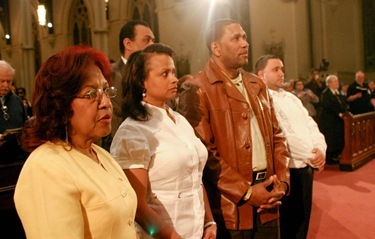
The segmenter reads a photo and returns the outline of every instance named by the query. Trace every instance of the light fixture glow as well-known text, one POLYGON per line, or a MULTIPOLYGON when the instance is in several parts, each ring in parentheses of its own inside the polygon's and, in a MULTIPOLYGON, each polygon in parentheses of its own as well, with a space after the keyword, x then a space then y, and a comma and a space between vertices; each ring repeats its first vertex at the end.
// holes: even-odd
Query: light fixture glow
POLYGON ((5 37, 6 39, 10 39, 10 35, 8 34, 6 34, 5 37))
POLYGON ((37 11, 39 24, 42 26, 45 26, 46 24, 46 10, 45 6, 41 4, 42 5, 38 5, 38 7, 37 11))

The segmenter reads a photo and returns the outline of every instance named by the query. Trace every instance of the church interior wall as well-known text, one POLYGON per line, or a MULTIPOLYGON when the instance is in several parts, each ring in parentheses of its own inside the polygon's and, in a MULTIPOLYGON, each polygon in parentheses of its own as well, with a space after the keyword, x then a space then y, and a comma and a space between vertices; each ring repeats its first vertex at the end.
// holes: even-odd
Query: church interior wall
POLYGON ((302 1, 303 3, 286 2, 280 1, 264 0, 266 1, 251 1, 249 13, 250 12, 251 33, 250 40, 254 64, 259 57, 265 54, 277 54, 282 60, 283 58, 286 74, 286 78, 306 77, 310 67, 310 56, 307 26, 306 5, 306 1, 302 1))
MULTIPOLYGON (((324 57, 330 62, 329 73, 337 73, 342 81, 351 82, 356 71, 364 68, 364 61, 361 14, 361 0, 255 0, 248 0, 248 8, 250 23, 250 33, 248 37, 251 46, 250 51, 253 66, 258 57, 266 53, 276 53, 282 56, 286 71, 286 78, 309 77, 309 72, 312 66, 318 67, 324 57), (308 13, 311 6, 311 23, 308 13)), ((212 16, 209 10, 211 0, 181 0, 177 1, 167 0, 138 0, 142 2, 153 1, 156 5, 155 12, 158 18, 159 36, 159 41, 172 47, 176 52, 178 60, 188 59, 190 73, 194 74, 203 68, 208 58, 208 51, 205 44, 204 35, 208 21, 212 16)), ((20 8, 27 8, 30 13, 32 19, 36 19, 36 12, 37 0, 10 0, 10 15, 12 44, 6 44, 3 36, 0 42, 1 58, 11 63, 17 71, 15 81, 20 86, 28 85, 28 96, 31 97, 33 78, 35 74, 26 66, 30 60, 34 50, 30 44, 33 40, 30 35, 31 22, 24 21, 24 17, 20 8)), ((109 19, 105 18, 104 1, 99 3, 95 0, 83 0, 87 7, 89 15, 92 41, 92 45, 106 53, 108 57, 117 61, 120 56, 118 38, 118 34, 122 26, 126 21, 131 20, 134 2, 123 0, 109 0, 109 19)), ((79 0, 53 1, 54 27, 54 34, 49 34, 48 29, 38 26, 38 40, 40 44, 42 62, 55 53, 70 45, 72 36, 70 22, 71 5, 79 0)), ((217 0, 216 14, 227 18, 236 10, 229 7, 234 2, 243 2, 247 0, 217 0)), ((375 77, 375 73, 366 72, 366 76, 375 77)))

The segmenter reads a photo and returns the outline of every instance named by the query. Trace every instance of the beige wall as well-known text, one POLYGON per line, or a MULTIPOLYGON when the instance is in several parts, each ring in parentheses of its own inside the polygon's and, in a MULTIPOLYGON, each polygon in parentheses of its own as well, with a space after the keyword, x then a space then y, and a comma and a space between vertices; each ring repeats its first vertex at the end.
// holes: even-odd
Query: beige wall
POLYGON ((208 58, 208 51, 205 45, 204 34, 207 25, 209 1, 192 0, 184 3, 176 4, 164 4, 159 7, 157 13, 159 18, 160 42, 169 45, 175 50, 178 57, 188 57, 191 68, 191 73, 194 74, 203 68, 204 65, 208 58))
POLYGON ((260 1, 252 0, 250 1, 251 37, 252 53, 254 64, 258 58, 266 53, 266 48, 274 45, 278 45, 282 47, 284 54, 284 64, 286 72, 286 79, 295 78, 300 76, 305 77, 310 68, 310 54, 309 49, 308 26, 307 10, 306 1, 289 2, 285 1, 264 0, 260 1))
MULTIPOLYGON (((328 59, 330 63, 329 73, 338 73, 343 81, 351 82, 356 71, 363 68, 363 46, 360 8, 360 0, 312 0, 312 41, 310 45, 310 35, 307 0, 248 0, 249 4, 251 53, 254 65, 257 58, 265 53, 266 48, 273 45, 278 45, 282 47, 287 79, 301 76, 308 78, 311 66, 318 66, 323 57, 328 59), (313 49, 309 49, 312 43, 313 49)), ((186 0, 177 2, 173 0, 156 0, 156 13, 158 17, 160 42, 165 43, 175 49, 178 57, 188 57, 190 64, 190 70, 193 75, 203 68, 208 56, 204 38, 204 34, 210 15, 210 0, 186 0)), ((0 42, 1 56, 16 68, 16 81, 19 86, 26 86, 30 98, 35 73, 33 69, 33 41, 30 29, 31 21, 25 18, 36 17, 37 0, 10 0, 10 5, 12 45, 6 45, 4 38, 0 42), (29 10, 29 16, 24 12, 29 10)), ((110 19, 105 20, 104 1, 94 0, 84 0, 87 6, 91 25, 93 46, 105 52, 109 58, 119 60, 118 34, 123 24, 130 19, 132 9, 130 7, 134 2, 126 0, 109 0, 110 19)), ((56 52, 65 48, 70 44, 69 14, 73 0, 53 1, 55 35, 49 35, 46 29, 38 27, 43 61, 56 52)), ((216 0, 222 16, 229 17, 230 7, 234 0, 216 0)), ((374 73, 365 75, 374 78, 374 73)))
POLYGON ((335 1, 311 1, 313 4, 313 8, 317 10, 313 12, 314 63, 317 67, 322 58, 327 58, 330 63, 329 73, 337 74, 341 76, 340 81, 347 82, 352 82, 354 74, 357 70, 362 69, 364 64, 363 59, 363 52, 362 25, 360 11, 361 7, 360 0, 354 0, 350 1, 344 0, 339 0, 335 1))

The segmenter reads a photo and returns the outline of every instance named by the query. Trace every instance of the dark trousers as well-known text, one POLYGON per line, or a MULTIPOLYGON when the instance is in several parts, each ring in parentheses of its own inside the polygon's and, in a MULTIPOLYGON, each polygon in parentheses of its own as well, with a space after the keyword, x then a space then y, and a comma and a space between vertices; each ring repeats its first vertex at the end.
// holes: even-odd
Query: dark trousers
POLYGON ((254 229, 248 230, 227 230, 224 225, 219 225, 218 223, 217 239, 279 239, 280 237, 279 224, 279 219, 275 220, 262 224, 260 220, 260 214, 256 213, 255 212, 256 217, 255 215, 254 223, 256 220, 256 224, 254 225, 254 229))
POLYGON ((306 239, 310 220, 312 201, 313 171, 310 165, 306 167, 301 169, 290 169, 290 183, 291 191, 290 195, 282 199, 282 204, 280 207, 280 225, 281 239, 306 239))

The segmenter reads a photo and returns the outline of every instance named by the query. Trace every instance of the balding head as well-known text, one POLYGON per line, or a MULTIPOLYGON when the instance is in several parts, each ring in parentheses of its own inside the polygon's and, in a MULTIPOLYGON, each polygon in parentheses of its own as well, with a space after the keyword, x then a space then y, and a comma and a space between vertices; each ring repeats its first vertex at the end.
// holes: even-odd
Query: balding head
POLYGON ((357 71, 355 76, 355 80, 358 84, 362 85, 364 82, 365 78, 365 74, 361 71, 357 71))
POLYGON ((14 68, 7 62, 3 60, 0 60, 0 97, 4 96, 8 94, 11 88, 12 83, 15 72, 14 68))

